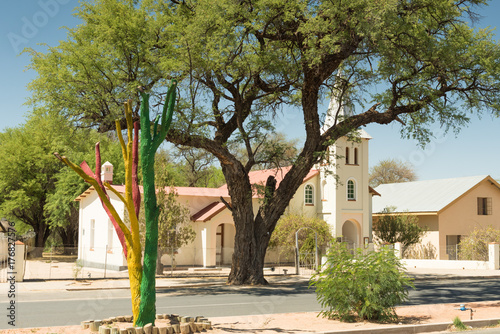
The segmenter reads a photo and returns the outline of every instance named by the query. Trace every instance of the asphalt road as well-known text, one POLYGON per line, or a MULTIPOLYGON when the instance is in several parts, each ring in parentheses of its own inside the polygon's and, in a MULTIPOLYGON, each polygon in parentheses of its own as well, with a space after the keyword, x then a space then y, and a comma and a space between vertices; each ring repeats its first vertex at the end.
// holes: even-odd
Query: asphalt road
MULTIPOLYGON (((173 313, 192 316, 201 315, 209 317, 247 315, 259 316, 263 314, 314 311, 321 310, 313 290, 307 289, 307 283, 266 287, 215 287, 174 289, 159 289, 157 295, 157 313, 173 313)), ((93 290, 88 291, 46 292, 32 292, 21 295, 16 302, 16 328, 74 325, 89 319, 101 319, 113 316, 131 314, 130 298, 128 290, 93 290)), ((456 280, 417 282, 417 290, 411 291, 408 304, 465 303, 493 300, 500 300, 500 280, 488 279, 478 280, 456 280)), ((6 307, 2 307, 4 314, 0 319, 0 329, 14 328, 8 322, 6 307)), ((1 296, 1 305, 9 305, 6 296, 1 296)))

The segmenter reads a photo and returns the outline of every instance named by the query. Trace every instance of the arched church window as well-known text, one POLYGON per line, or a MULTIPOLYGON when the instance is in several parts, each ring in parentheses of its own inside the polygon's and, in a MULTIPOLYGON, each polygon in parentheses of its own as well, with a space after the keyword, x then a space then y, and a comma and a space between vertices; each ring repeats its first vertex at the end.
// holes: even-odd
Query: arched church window
POLYGON ((354 164, 357 165, 358 165, 358 148, 354 148, 354 164))
POLYGON ((347 146, 345 152, 346 164, 349 164, 349 149, 347 146))
POLYGON ((312 185, 306 185, 305 188, 305 199, 304 201, 306 205, 314 205, 314 194, 312 185))
POLYGON ((347 181, 347 199, 350 201, 355 201, 356 199, 356 185, 354 180, 351 179, 347 181))

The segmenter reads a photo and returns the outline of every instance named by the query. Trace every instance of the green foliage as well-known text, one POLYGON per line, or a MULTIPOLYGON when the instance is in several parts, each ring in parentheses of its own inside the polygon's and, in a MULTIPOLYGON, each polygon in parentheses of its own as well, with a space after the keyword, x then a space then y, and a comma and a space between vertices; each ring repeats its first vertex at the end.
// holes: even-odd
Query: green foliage
POLYGON ((365 320, 396 321, 395 306, 399 305, 408 299, 408 292, 410 288, 414 288, 412 281, 404 272, 404 268, 392 250, 384 247, 378 252, 369 252, 364 254, 361 248, 351 252, 344 243, 334 242, 327 255, 327 262, 320 273, 315 274, 311 279, 310 285, 315 287, 318 300, 323 309, 320 314, 331 319, 338 319, 342 321, 353 321, 358 317, 365 320))
POLYGON ((160 249, 177 249, 193 241, 196 235, 191 223, 190 216, 190 212, 188 207, 178 201, 178 196, 172 183, 167 183, 169 171, 166 167, 163 161, 156 161, 156 183, 158 187, 157 200, 159 209, 158 226, 159 232, 158 245, 160 249))
POLYGON ((381 161, 370 169, 369 180, 370 186, 375 187, 381 184, 397 183, 404 182, 408 182, 417 180, 417 177, 414 168, 410 163, 403 161, 395 159, 388 159, 381 161))
POLYGON ((394 213, 395 209, 394 207, 387 207, 382 212, 383 216, 379 216, 377 221, 373 223, 373 233, 378 241, 393 244, 399 242, 402 244, 403 249, 403 253, 408 246, 419 243, 421 239, 427 232, 427 227, 421 227, 418 223, 418 218, 417 216, 405 213, 398 214, 394 213))
POLYGON ((303 228, 299 233, 299 247, 301 253, 315 253, 315 230, 318 234, 318 248, 321 249, 327 246, 327 245, 333 237, 330 230, 330 226, 325 221, 315 217, 307 217, 303 215, 293 214, 288 214, 281 217, 276 226, 269 243, 269 248, 280 249, 280 254, 287 255, 293 255, 295 247, 295 234, 298 229, 303 228))
POLYGON ((8 129, 0 134, 0 152, 4 157, 0 162, 0 209, 3 215, 17 222, 21 232, 29 227, 37 233, 36 246, 42 249, 51 231, 64 232, 71 224, 72 234, 76 237, 78 215, 77 204, 74 199, 84 191, 88 186, 66 167, 54 158, 53 154, 56 150, 61 154, 80 160, 94 161, 93 155, 87 154, 97 141, 101 141, 105 147, 110 149, 115 146, 114 155, 108 154, 105 158, 115 164, 116 182, 123 180, 123 166, 115 162, 120 160, 113 157, 120 157, 121 153, 112 138, 89 129, 71 129, 65 119, 59 115, 48 113, 38 110, 25 124, 16 128, 8 129))
POLYGON ((500 242, 500 230, 490 225, 486 227, 477 227, 468 235, 461 238, 459 245, 459 259, 465 260, 488 261, 489 257, 489 253, 488 244, 492 242, 500 242))
MULTIPOLYGON (((108 131, 114 128, 113 120, 121 115, 122 104, 128 97, 138 102, 137 85, 151 92, 155 111, 161 108, 161 95, 165 93, 169 79, 178 78, 179 96, 172 129, 165 138, 175 144, 203 149, 218 158, 231 192, 237 235, 245 244, 237 247, 238 256, 259 258, 276 223, 309 170, 320 161, 329 144, 358 128, 371 123, 386 124, 399 120, 402 125, 402 135, 424 143, 430 140, 435 123, 446 130, 459 130, 475 112, 498 114, 500 107, 500 47, 491 31, 471 27, 467 15, 475 5, 488 4, 487 0, 384 1, 362 0, 339 1, 265 0, 245 1, 219 0, 168 1, 97 0, 82 3, 75 14, 83 23, 69 32, 68 39, 44 52, 29 50, 32 60, 31 67, 38 75, 29 86, 33 96, 30 102, 59 112, 78 125, 108 131), (259 149, 278 127, 287 125, 275 116, 284 111, 293 118, 295 110, 306 131, 298 161, 271 198, 252 216, 252 202, 245 199, 251 191, 247 173, 258 163, 259 149), (358 108, 353 115, 320 132, 323 118, 320 108, 325 97, 332 94, 343 98, 338 104, 354 103, 358 108), (231 144, 238 141, 244 144, 246 157, 241 160, 231 144), (242 228, 252 224, 255 228, 242 228)), ((262 269, 259 274, 245 273, 233 277, 263 277, 262 269)))
POLYGON ((456 330, 459 331, 465 331, 469 329, 461 320, 457 315, 453 320, 453 324, 456 330))

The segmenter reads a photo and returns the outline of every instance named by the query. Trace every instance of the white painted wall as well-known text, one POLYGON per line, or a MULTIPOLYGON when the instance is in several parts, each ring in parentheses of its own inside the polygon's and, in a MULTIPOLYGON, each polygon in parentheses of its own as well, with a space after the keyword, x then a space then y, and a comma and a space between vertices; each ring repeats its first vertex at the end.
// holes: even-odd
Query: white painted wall
MULTIPOLYGON (((108 269, 113 269, 117 270, 126 266, 126 260, 119 240, 115 230, 113 230, 112 249, 105 250, 108 243, 108 226, 109 218, 103 208, 96 192, 93 191, 80 201, 78 259, 83 261, 84 265, 102 267, 106 261, 108 269), (95 220, 94 241, 94 246, 91 250, 91 220, 95 220)), ((123 204, 113 193, 109 192, 111 202, 119 214, 123 217, 124 208, 123 204)))

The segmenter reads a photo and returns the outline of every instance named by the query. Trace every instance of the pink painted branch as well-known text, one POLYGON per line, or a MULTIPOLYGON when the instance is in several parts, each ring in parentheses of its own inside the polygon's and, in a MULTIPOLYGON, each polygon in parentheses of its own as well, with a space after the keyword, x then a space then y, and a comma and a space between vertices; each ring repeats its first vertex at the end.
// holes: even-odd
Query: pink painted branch
MULTIPOLYGON (((79 165, 85 173, 89 176, 95 180, 106 196, 109 201, 109 195, 108 195, 105 187, 102 182, 101 175, 101 164, 100 145, 99 141, 95 146, 96 168, 96 173, 94 174, 88 165, 85 160, 79 165)), ((119 226, 108 207, 106 205, 100 197, 101 203, 104 209, 113 225, 115 229, 120 242, 122 246, 125 257, 127 257, 127 248, 124 233, 119 226)))

